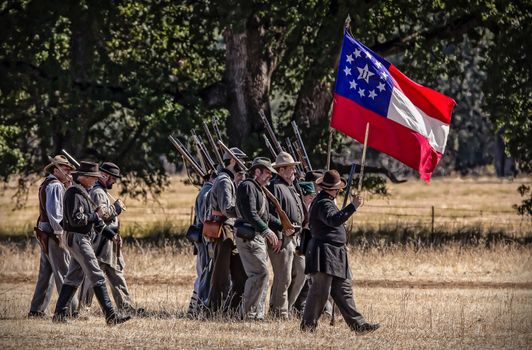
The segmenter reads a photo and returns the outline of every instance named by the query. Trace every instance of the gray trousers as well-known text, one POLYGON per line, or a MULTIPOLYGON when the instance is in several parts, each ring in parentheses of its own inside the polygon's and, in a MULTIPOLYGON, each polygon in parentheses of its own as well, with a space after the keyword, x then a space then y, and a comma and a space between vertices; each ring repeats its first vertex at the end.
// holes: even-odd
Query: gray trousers
POLYGON ((83 281, 84 277, 87 279, 90 288, 99 285, 105 285, 105 276, 94 253, 91 239, 92 235, 69 232, 67 232, 66 235, 68 247, 71 255, 71 259, 66 277, 64 283, 73 286, 79 287, 83 281))
POLYGON ((352 291, 352 280, 332 276, 321 272, 311 273, 311 282, 310 289, 307 298, 302 321, 302 327, 313 329, 317 327, 318 321, 330 294, 337 306, 347 324, 351 328, 365 324, 366 322, 362 315, 356 309, 352 291))
MULTIPOLYGON (((123 270, 118 270, 103 262, 99 261, 100 268, 104 273, 106 277, 117 309, 125 311, 134 311, 135 309, 132 302, 124 275, 123 270)), ((80 304, 83 306, 91 306, 94 291, 90 283, 87 279, 84 279, 80 294, 80 304)))
POLYGON ((288 289, 291 283, 292 275, 292 265, 294 257, 295 247, 292 237, 284 237, 283 242, 283 247, 279 253, 276 253, 268 246, 268 253, 271 263, 274 276, 273 279, 270 298, 270 311, 276 316, 287 316, 289 303, 288 296, 288 289))
POLYGON ((236 237, 236 243, 244 269, 248 277, 245 283, 241 312, 243 319, 264 319, 264 306, 268 282, 268 268, 267 264, 268 260, 267 245, 264 238, 257 234, 253 240, 246 240, 236 237))
MULTIPOLYGON (((54 282, 58 293, 59 293, 61 289, 68 270, 70 260, 70 255, 68 251, 59 247, 59 246, 53 239, 49 239, 48 244, 48 256, 41 250, 38 279, 36 285, 30 308, 30 312, 40 312, 44 313, 49 303, 52 293, 54 282)), ((73 312, 77 311, 78 304, 74 297, 71 303, 71 311, 73 312)))
POLYGON ((189 308, 187 313, 191 316, 195 314, 198 310, 200 303, 205 304, 206 300, 200 300, 200 296, 207 294, 205 291, 200 291, 200 288, 205 288, 205 285, 202 286, 201 283, 202 276, 206 271, 205 269, 209 261, 208 247, 206 242, 204 242, 202 237, 201 241, 194 244, 197 250, 196 261, 196 270, 197 276, 194 283, 194 287, 192 296, 189 304, 189 308))
POLYGON ((306 280, 305 269, 305 256, 301 256, 294 254, 292 265, 291 282, 288 291, 288 307, 290 311, 293 307, 304 285, 306 280))

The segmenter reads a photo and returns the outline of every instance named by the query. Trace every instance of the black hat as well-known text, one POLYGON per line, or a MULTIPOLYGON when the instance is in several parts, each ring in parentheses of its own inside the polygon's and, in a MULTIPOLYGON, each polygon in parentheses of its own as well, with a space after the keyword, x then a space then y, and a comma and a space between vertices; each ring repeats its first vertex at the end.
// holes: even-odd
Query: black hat
POLYGON ((99 177, 101 176, 101 173, 99 172, 99 168, 98 164, 93 162, 82 161, 81 160, 80 165, 76 171, 72 172, 72 174, 78 176, 99 177))
POLYGON ((307 181, 314 182, 323 175, 323 171, 315 170, 317 171, 310 171, 305 174, 305 176, 304 180, 307 181))
POLYGON ((273 174, 277 174, 277 172, 274 168, 275 164, 276 163, 272 164, 270 159, 265 157, 258 157, 253 160, 253 161, 252 165, 249 170, 250 174, 251 173, 257 168, 264 168, 270 170, 273 174))
POLYGON ((99 166, 100 171, 107 174, 121 179, 122 177, 120 173, 120 168, 115 164, 111 162, 104 162, 99 166))
POLYGON ((334 170, 329 170, 321 177, 316 180, 316 185, 320 185, 322 189, 331 190, 337 189, 341 189, 345 188, 346 184, 346 180, 342 179, 339 174, 338 171, 334 170))

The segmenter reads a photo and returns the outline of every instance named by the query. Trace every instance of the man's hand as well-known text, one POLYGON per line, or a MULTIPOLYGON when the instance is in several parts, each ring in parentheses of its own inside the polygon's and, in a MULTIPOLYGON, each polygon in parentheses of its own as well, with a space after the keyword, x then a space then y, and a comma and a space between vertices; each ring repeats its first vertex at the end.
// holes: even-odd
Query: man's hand
POLYGON ((116 206, 120 207, 121 210, 124 211, 126 210, 126 206, 125 205, 121 199, 117 199, 114 204, 116 206))
POLYGON ((352 197, 352 202, 351 202, 355 207, 357 209, 362 206, 364 202, 363 198, 359 193, 355 193, 352 197))
POLYGON ((284 235, 289 236, 293 235, 295 232, 295 228, 291 228, 293 229, 286 229, 282 231, 284 235))
POLYGON ((98 206, 96 209, 96 214, 97 214, 99 218, 103 218, 104 214, 104 212, 102 206, 98 206))
POLYGON ((119 234, 117 234, 113 237, 113 241, 117 244, 118 248, 122 248, 123 242, 122 238, 121 237, 119 234))
POLYGON ((279 252, 280 248, 279 240, 277 236, 273 231, 269 230, 268 231, 268 232, 265 236, 265 237, 272 248, 276 253, 279 252))
POLYGON ((59 249, 60 248, 64 250, 66 250, 67 249, 65 244, 64 235, 65 234, 56 234, 56 236, 58 240, 59 244, 58 242, 59 249))

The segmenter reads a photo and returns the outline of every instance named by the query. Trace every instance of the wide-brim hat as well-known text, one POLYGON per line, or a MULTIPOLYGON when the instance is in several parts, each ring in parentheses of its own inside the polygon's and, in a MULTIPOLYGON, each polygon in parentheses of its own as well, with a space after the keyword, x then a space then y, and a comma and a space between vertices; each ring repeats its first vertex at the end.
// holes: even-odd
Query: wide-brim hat
POLYGON ((75 166, 71 164, 65 156, 61 155, 56 155, 55 157, 51 158, 49 157, 51 160, 50 164, 46 165, 44 169, 45 172, 52 173, 55 166, 58 166, 63 165, 68 167, 72 169, 73 171, 75 168, 75 166))
POLYGON ((123 177, 120 173, 120 168, 115 164, 111 162, 103 162, 99 167, 99 171, 115 177, 120 179, 123 177))
POLYGON ((271 171, 272 173, 277 174, 277 172, 275 168, 274 169, 275 164, 276 163, 272 164, 270 159, 265 157, 258 157, 253 160, 251 167, 249 168, 249 172, 251 173, 257 168, 265 168, 271 171))
POLYGON ((277 155, 274 165, 272 166, 277 169, 281 167, 283 167, 295 165, 299 165, 300 163, 301 162, 295 161, 294 161, 293 157, 288 153, 283 151, 277 155))
MULTIPOLYGON (((230 150, 236 157, 240 159, 244 159, 248 157, 247 156, 243 151, 236 147, 231 147, 230 150)), ((223 160, 228 160, 232 159, 231 155, 226 151, 223 155, 223 160)))
POLYGON ((329 170, 324 173, 324 175, 316 180, 316 185, 320 185, 322 189, 331 190, 337 189, 341 189, 345 188, 347 183, 340 175, 337 170, 329 170))
POLYGON ((72 172, 73 175, 80 176, 96 177, 100 177, 101 175, 98 164, 93 162, 81 161, 79 167, 76 171, 72 172))

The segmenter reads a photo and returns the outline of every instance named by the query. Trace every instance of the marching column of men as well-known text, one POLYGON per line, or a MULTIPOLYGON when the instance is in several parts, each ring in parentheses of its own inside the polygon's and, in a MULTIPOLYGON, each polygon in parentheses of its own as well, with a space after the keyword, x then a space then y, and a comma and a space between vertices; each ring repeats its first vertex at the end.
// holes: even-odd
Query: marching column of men
POLYGON ((112 291, 118 309, 133 308, 123 273, 124 261, 116 253, 121 244, 118 232, 118 222, 117 217, 125 207, 119 199, 111 204, 107 191, 120 176, 120 169, 114 163, 102 163, 102 170, 96 163, 82 162, 77 170, 64 156, 59 155, 51 158, 51 163, 44 168, 48 175, 41 185, 39 191, 39 218, 35 232, 41 246, 41 256, 38 280, 30 308, 29 317, 43 317, 50 298, 54 279, 59 294, 53 318, 53 322, 67 322, 68 317, 78 317, 78 299, 73 297, 84 279, 88 289, 96 296, 109 325, 126 322, 129 318, 118 315, 110 301, 106 286, 106 276, 112 291))
MULTIPOLYGON (((195 241, 197 275, 187 317, 196 318, 203 309, 211 316, 222 314, 248 320, 264 320, 269 277, 268 260, 273 269, 273 281, 270 291, 269 317, 288 319, 292 308, 301 316, 301 331, 314 331, 329 299, 334 300, 349 327, 359 335, 379 329, 379 324, 369 324, 356 308, 353 296, 351 275, 347 254, 347 232, 344 224, 362 203, 360 195, 354 195, 351 203, 341 210, 337 207, 336 196, 347 184, 335 170, 319 174, 307 174, 306 181, 295 183, 297 162, 287 152, 279 152, 274 164, 267 158, 259 157, 254 159, 246 177, 241 160, 246 158, 246 154, 234 146, 223 154, 223 169, 208 174, 195 202, 195 226, 200 228, 195 241), (205 228, 208 224, 212 226, 208 235, 205 228), (286 218, 291 222, 291 228, 285 225, 286 218)), ((62 156, 55 156, 45 168, 47 175, 39 189, 39 218, 35 231, 42 248, 38 278, 28 317, 44 317, 54 280, 59 293, 53 318, 53 322, 67 322, 68 318, 77 316, 77 299, 73 297, 83 281, 85 287, 80 299, 89 303, 93 292, 109 325, 126 322, 131 316, 121 316, 116 310, 136 314, 142 309, 134 309, 123 273, 124 259, 120 253, 121 243, 118 217, 126 206, 119 200, 112 202, 107 190, 121 177, 119 166, 111 163, 82 162, 77 170, 62 156), (117 308, 112 307, 105 281, 110 285, 117 308)))

